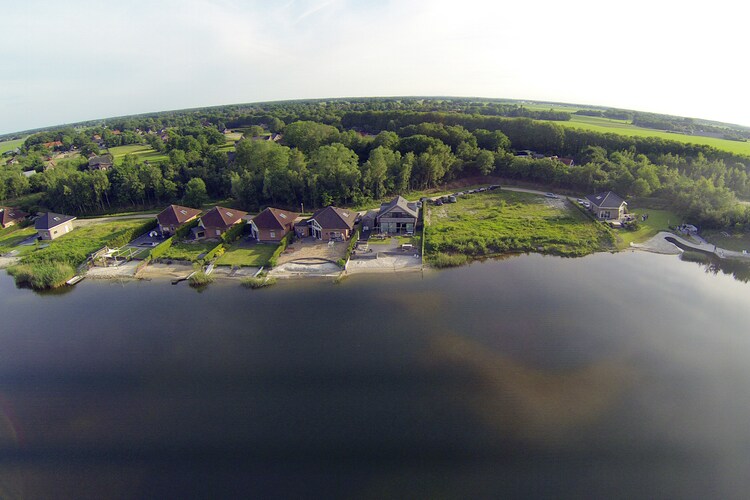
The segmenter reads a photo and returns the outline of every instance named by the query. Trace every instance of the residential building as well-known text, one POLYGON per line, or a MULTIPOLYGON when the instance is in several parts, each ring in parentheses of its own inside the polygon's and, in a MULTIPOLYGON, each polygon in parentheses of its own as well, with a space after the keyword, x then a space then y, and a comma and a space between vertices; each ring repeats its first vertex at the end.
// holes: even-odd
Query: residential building
POLYGON ((73 222, 77 217, 50 212, 48 212, 38 218, 35 223, 35 228, 37 231, 39 238, 43 240, 52 240, 70 232, 74 229, 73 222))
POLYGON ((416 202, 409 202, 401 196, 398 196, 388 203, 382 204, 376 219, 376 227, 380 233, 396 234, 413 233, 417 223, 419 209, 418 208, 416 202))
POLYGON ((327 241, 334 241, 347 240, 351 235, 358 212, 330 206, 317 211, 312 217, 304 221, 295 224, 295 231, 298 237, 304 237, 311 236, 317 239, 327 241))
POLYGON ((191 230, 195 239, 213 239, 218 238, 234 225, 244 222, 243 217, 247 216, 247 212, 223 207, 216 206, 200 217, 198 226, 191 230))
POLYGON ((113 157, 108 154, 100 156, 94 156, 88 159, 88 170, 101 170, 105 171, 109 169, 113 166, 113 157))
POLYGON ((294 229, 295 220, 300 214, 271 207, 268 207, 250 220, 250 229, 252 237, 260 242, 278 242, 294 229))
POLYGON ((6 228, 19 223, 25 219, 28 215, 28 214, 16 208, 0 207, 0 227, 6 228))
POLYGON ((585 198, 590 204, 590 209, 598 219, 605 220, 618 220, 623 219, 627 209, 627 203, 618 195, 611 191, 601 193, 589 195, 585 198))
POLYGON ((157 215, 158 229, 163 237, 172 236, 178 227, 190 221, 195 219, 200 215, 201 211, 193 208, 176 205, 171 205, 157 215))

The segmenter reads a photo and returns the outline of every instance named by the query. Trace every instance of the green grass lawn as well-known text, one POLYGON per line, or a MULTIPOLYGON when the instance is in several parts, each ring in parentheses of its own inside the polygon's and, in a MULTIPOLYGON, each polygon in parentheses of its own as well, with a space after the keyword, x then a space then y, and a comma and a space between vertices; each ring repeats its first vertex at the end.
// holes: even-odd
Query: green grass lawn
POLYGON ((237 244, 233 244, 217 261, 217 265, 224 266, 257 267, 266 265, 270 257, 279 246, 276 244, 257 244, 247 247, 242 247, 237 244))
POLYGON ((166 161, 169 159, 168 155, 157 152, 148 145, 134 144, 123 146, 113 147, 108 149, 109 153, 113 155, 114 161, 116 165, 121 164, 125 155, 128 154, 134 154, 139 162, 148 161, 151 163, 156 163, 166 161))
POLYGON ((0 142, 0 154, 13 150, 19 147, 24 143, 25 139, 19 139, 0 142))
POLYGON ((36 233, 36 231, 33 226, 25 228, 20 228, 16 225, 0 230, 0 255, 7 253, 14 250, 18 252, 17 255, 23 255, 35 249, 35 246, 29 246, 15 247, 20 243, 36 233))
POLYGON ((750 156, 750 142, 734 141, 709 137, 688 135, 638 127, 624 120, 617 120, 601 117, 595 117, 580 115, 573 115, 570 121, 551 121, 562 126, 583 129, 603 133, 615 133, 623 135, 646 137, 659 137, 663 139, 695 144, 707 145, 728 152, 750 156))
POLYGON ((172 245, 160 259, 165 260, 173 259, 174 260, 182 260, 194 262, 198 260, 199 256, 208 252, 217 246, 220 242, 202 242, 192 243, 180 242, 172 245))
POLYGON ((701 236, 709 242, 716 245, 717 247, 729 250, 736 251, 750 250, 750 233, 734 232, 728 232, 729 236, 727 236, 720 231, 702 231, 701 236))
POLYGON ((615 233, 617 237, 616 242, 618 249, 625 249, 629 247, 631 242, 636 243, 646 241, 661 231, 669 231, 669 225, 675 226, 683 220, 676 214, 668 210, 645 209, 631 208, 628 210, 638 216, 644 214, 648 214, 648 218, 645 222, 638 219, 639 229, 635 231, 624 229, 616 229, 615 233))
POLYGON ((460 197, 457 203, 428 207, 425 249, 428 259, 435 261, 445 255, 477 257, 512 252, 536 252, 570 256, 581 256, 594 252, 613 248, 612 236, 606 228, 592 221, 565 200, 565 207, 553 207, 543 196, 505 191, 495 191, 475 194, 468 197, 460 197))

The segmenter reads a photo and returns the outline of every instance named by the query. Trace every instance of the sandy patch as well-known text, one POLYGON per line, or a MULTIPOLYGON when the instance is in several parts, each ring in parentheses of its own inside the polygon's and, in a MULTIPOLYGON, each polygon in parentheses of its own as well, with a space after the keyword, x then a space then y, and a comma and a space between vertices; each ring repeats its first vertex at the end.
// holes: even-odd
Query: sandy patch
POLYGON ((185 277, 194 271, 193 265, 179 264, 162 264, 154 263, 147 266, 138 273, 137 277, 145 279, 158 278, 168 278, 173 279, 185 277))
POLYGON ((347 274, 368 273, 391 272, 420 271, 422 268, 422 260, 419 256, 409 255, 384 255, 380 254, 377 259, 362 259, 350 260, 347 266, 347 274))
POLYGON ((269 276, 280 277, 305 276, 335 276, 341 273, 342 269, 336 264, 327 262, 315 263, 289 262, 275 268, 269 272, 269 276))
POLYGON ((86 272, 86 277, 96 279, 134 278, 135 276, 137 267, 140 261, 130 261, 117 266, 103 267, 93 267, 86 272))
POLYGON ((18 263, 20 259, 20 257, 0 257, 0 269, 4 269, 4 268, 12 266, 18 263))

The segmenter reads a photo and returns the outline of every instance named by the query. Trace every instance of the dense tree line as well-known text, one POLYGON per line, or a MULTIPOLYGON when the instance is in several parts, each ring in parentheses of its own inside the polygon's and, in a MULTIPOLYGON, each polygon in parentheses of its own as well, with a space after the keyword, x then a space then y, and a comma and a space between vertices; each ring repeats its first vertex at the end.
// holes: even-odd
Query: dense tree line
POLYGON ((373 100, 354 101, 313 101, 236 106, 117 119, 84 130, 68 128, 33 135, 25 142, 19 165, 4 168, 0 177, 0 199, 15 199, 31 193, 40 193, 28 203, 78 215, 135 207, 156 207, 174 201, 196 206, 208 200, 233 199, 238 208, 256 210, 269 205, 297 209, 302 203, 307 210, 330 204, 358 204, 399 193, 430 188, 460 177, 492 175, 589 192, 612 189, 625 196, 662 197, 695 222, 712 225, 747 224, 750 214, 736 202, 735 195, 750 196, 747 159, 708 147, 654 138, 631 137, 564 128, 554 123, 500 116, 491 111, 503 108, 501 103, 452 100, 373 100), (108 172, 86 170, 86 154, 100 152, 92 139, 96 134, 109 148, 130 141, 146 144, 168 156, 166 161, 150 164, 130 155, 108 172), (55 142, 77 147, 84 155, 74 160, 59 162, 54 169, 45 170, 46 143, 55 142), (242 125, 246 133, 233 152, 226 153, 224 127, 242 125), (515 156, 513 152, 526 149, 546 154, 551 158, 533 159, 515 156), (284 134, 281 142, 262 140, 260 135, 271 132, 284 134), (576 165, 572 167, 554 159, 552 155, 574 157, 576 165), (39 172, 28 179, 20 173, 31 168, 39 172))

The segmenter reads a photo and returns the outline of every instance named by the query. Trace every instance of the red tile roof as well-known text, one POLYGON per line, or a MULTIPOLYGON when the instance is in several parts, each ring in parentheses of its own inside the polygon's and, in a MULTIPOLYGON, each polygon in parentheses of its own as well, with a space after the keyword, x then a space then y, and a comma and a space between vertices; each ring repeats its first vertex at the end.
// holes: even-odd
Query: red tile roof
POLYGON ((290 226, 299 215, 298 213, 278 209, 269 207, 264 210, 251 219, 258 229, 285 229, 290 226))
POLYGON ((12 208, 0 208, 0 224, 3 228, 8 224, 16 222, 23 219, 28 216, 28 214, 20 210, 12 208))
POLYGON ((176 205, 171 205, 157 215, 157 220, 160 225, 165 226, 178 226, 199 215, 201 211, 197 209, 176 205))
POLYGON ((228 228, 247 214, 247 212, 234 209, 215 206, 200 218, 204 227, 228 228))

